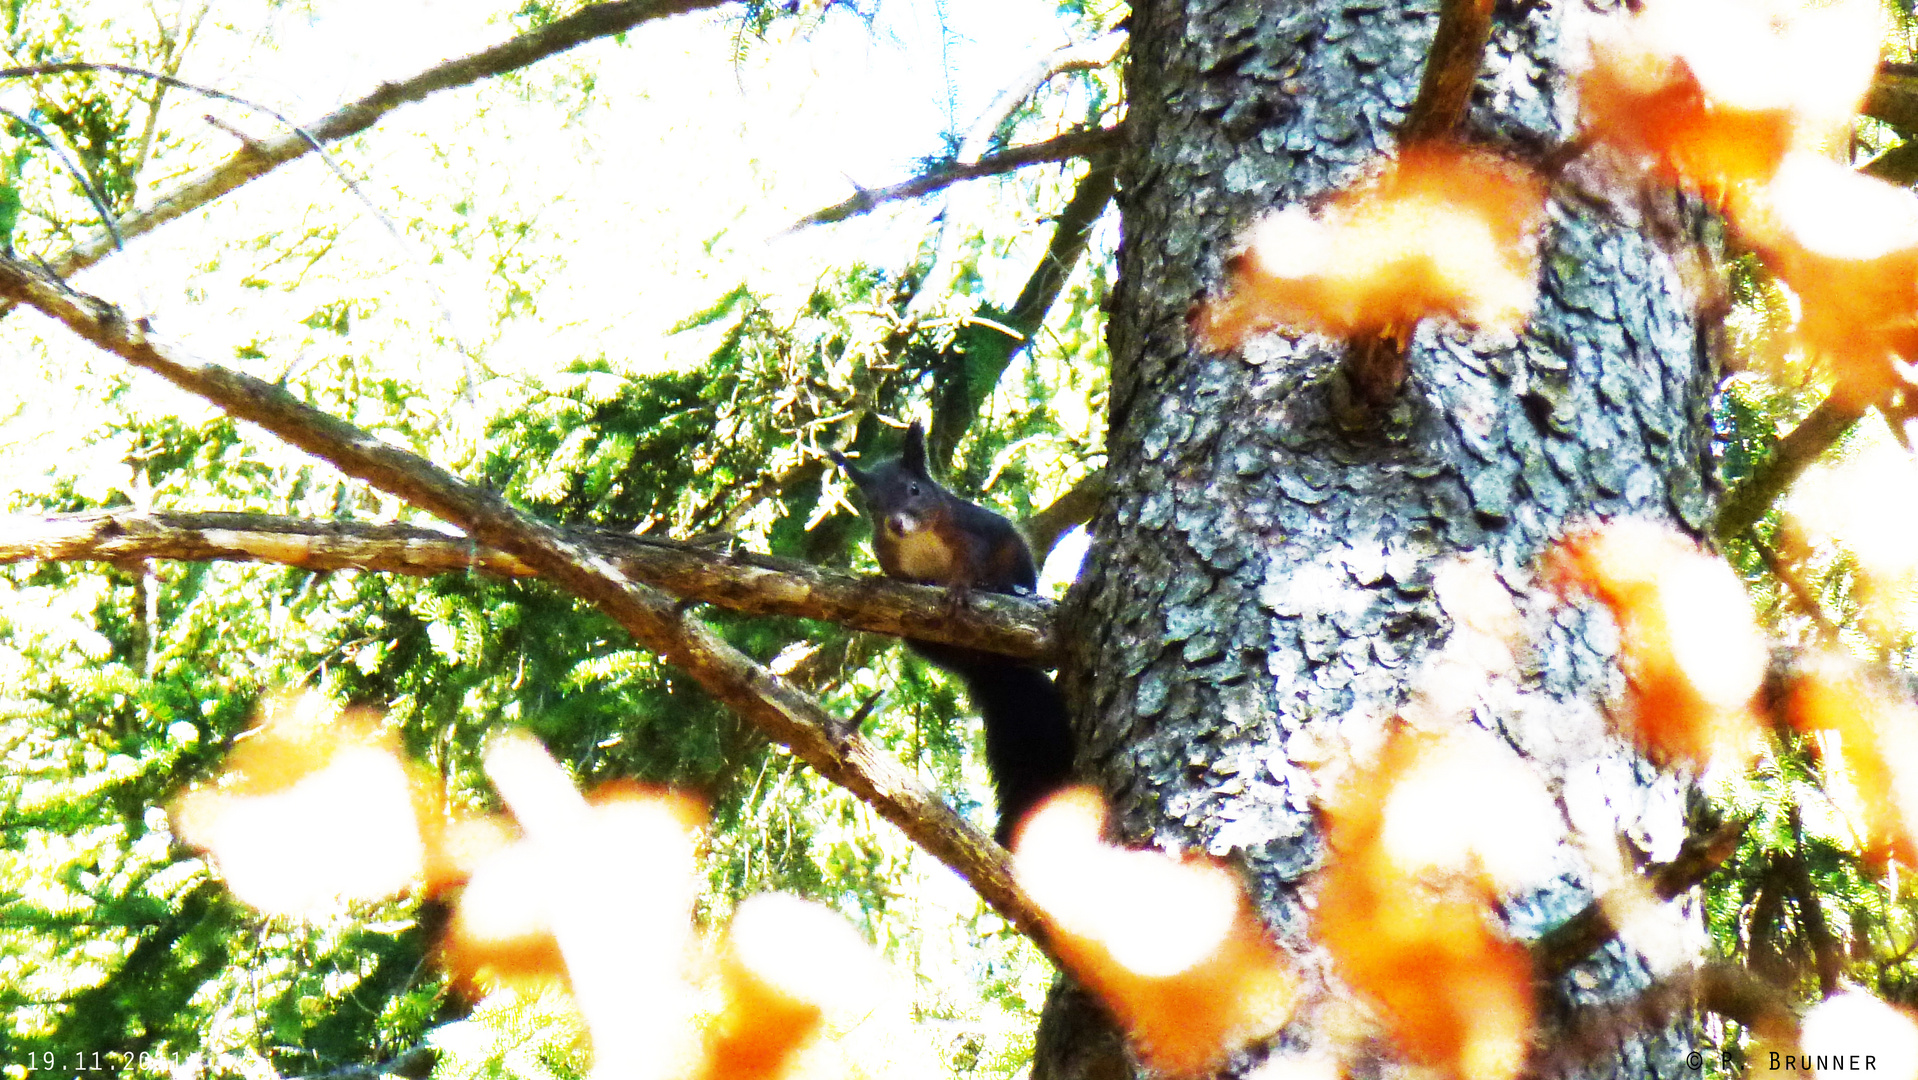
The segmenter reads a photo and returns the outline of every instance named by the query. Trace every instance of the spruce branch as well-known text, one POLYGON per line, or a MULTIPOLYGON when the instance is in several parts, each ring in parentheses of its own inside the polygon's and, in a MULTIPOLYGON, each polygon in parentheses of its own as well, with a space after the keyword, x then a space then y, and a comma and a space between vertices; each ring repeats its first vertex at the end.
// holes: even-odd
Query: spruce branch
POLYGON ((1038 143, 1025 145, 982 157, 975 163, 942 165, 904 182, 880 188, 862 189, 850 198, 802 217, 785 231, 790 233, 815 225, 838 222, 866 213, 885 203, 924 196, 959 182, 1016 170, 1025 166, 1099 155, 1122 145, 1123 126, 1116 126, 1072 132, 1038 143))
MULTIPOLYGON (((403 81, 386 83, 315 122, 273 137, 250 142, 224 161, 198 173, 158 196, 151 206, 120 218, 119 229, 124 238, 136 237, 211 202, 289 162, 314 151, 318 145, 347 138, 367 130, 393 110, 436 93, 514 71, 596 39, 620 33, 648 21, 720 5, 724 0, 610 0, 587 7, 488 49, 434 66, 403 81)), ((104 233, 86 239, 48 263, 63 278, 100 261, 113 250, 114 239, 104 233)))
MULTIPOLYGON (((1054 658, 1049 606, 1037 600, 981 592, 952 612, 944 590, 891 580, 837 573, 798 561, 744 552, 726 552, 681 542, 594 530, 559 530, 566 539, 632 579, 684 598, 749 614, 791 616, 838 623, 854 629, 982 649, 1044 664, 1054 658)), ((278 564, 320 572, 347 570, 424 576, 479 571, 503 578, 539 577, 532 565, 507 553, 440 530, 415 526, 312 520, 263 514, 150 512, 123 508, 83 513, 0 517, 0 565, 30 560, 122 564, 152 559, 191 562, 232 561, 278 564)))
POLYGON ((900 828, 909 838, 965 878, 990 905, 1043 948, 1050 947, 1036 908, 1013 878, 1005 853, 916 780, 912 773, 807 696, 731 646, 669 594, 629 579, 610 561, 549 524, 529 519, 496 494, 471 485, 418 456, 297 399, 284 388, 198 358, 152 334, 144 321, 131 322, 113 305, 75 291, 15 259, 0 256, 0 296, 34 307, 95 346, 205 399, 235 418, 251 422, 353 476, 454 525, 472 539, 523 561, 544 579, 596 606, 629 632, 638 644, 688 672, 712 696, 764 731, 827 779, 850 791, 900 828))

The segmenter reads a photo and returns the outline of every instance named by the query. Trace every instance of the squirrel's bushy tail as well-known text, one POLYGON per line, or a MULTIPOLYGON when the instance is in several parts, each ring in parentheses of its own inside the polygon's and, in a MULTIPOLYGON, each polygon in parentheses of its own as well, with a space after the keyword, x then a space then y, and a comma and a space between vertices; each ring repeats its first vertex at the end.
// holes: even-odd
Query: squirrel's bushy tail
POLYGON ((935 664, 957 675, 966 685, 971 702, 984 721, 987 764, 996 788, 999 818, 994 838, 1007 847, 1016 824, 1045 797, 1071 782, 1074 745, 1064 698, 1051 677, 1042 669, 1000 655, 943 644, 909 641, 914 650, 935 664))

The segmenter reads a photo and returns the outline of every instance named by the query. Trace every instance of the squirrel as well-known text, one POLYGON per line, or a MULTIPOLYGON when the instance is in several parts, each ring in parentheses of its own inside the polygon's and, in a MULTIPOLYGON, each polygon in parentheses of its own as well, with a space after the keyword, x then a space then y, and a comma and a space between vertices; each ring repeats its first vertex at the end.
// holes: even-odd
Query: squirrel
MULTIPOLYGON (((927 471, 923 426, 916 421, 909 427, 901 457, 862 470, 836 450, 829 454, 862 492, 873 529, 873 552, 887 577, 948 588, 948 610, 957 611, 973 589, 1015 595, 1036 593, 1037 573, 1031 550, 1017 528, 1004 517, 952 494, 933 480, 927 471)), ((1038 667, 1003 655, 946 644, 906 638, 907 645, 920 656, 960 678, 984 722, 987 765, 997 794, 998 820, 994 839, 1007 847, 1016 824, 1044 798, 1070 782, 1075 747, 1063 698, 1052 678, 1038 667)))

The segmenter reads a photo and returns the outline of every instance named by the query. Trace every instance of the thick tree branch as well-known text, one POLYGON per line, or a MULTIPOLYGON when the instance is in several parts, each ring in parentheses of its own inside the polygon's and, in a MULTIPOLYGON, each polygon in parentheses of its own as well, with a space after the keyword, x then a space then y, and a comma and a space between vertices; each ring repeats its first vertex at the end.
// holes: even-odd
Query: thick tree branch
MULTIPOLYGON (((1535 974, 1542 983, 1554 982, 1616 937, 1619 930, 1605 910, 1606 898, 1600 898, 1544 935, 1532 945, 1535 974)), ((1731 821, 1709 831, 1688 836, 1674 860, 1650 868, 1646 875, 1651 892, 1661 901, 1667 901, 1703 882, 1732 856, 1747 825, 1743 821, 1731 821)))
POLYGON ((1891 183, 1908 186, 1918 181, 1918 139, 1906 141, 1878 155, 1859 169, 1863 173, 1891 183))
MULTIPOLYGON (((1043 663, 1053 660, 1050 611, 1041 601, 981 593, 949 616, 945 590, 874 577, 858 577, 829 571, 801 562, 744 552, 723 552, 678 542, 597 531, 564 530, 566 539, 634 579, 681 597, 751 614, 794 616, 838 623, 856 629, 973 647, 1043 663)), ((504 552, 429 528, 229 513, 142 512, 128 508, 69 515, 0 517, 0 565, 27 560, 128 562, 144 560, 265 562, 321 571, 352 569, 423 576, 479 570, 502 577, 538 577, 532 565, 504 552)))
POLYGON ((1829 396, 1776 444, 1770 457, 1723 501, 1714 528, 1716 535, 1722 543, 1742 534, 1764 516, 1774 502, 1808 466, 1841 437, 1863 414, 1863 408, 1834 394, 1829 396))
MULTIPOLYGON (((156 198, 152 205, 121 218, 118 223, 123 238, 135 237, 196 209, 253 180, 315 150, 306 133, 322 143, 337 141, 367 130, 393 110, 443 90, 460 87, 518 69, 599 38, 616 34, 651 20, 721 5, 724 0, 612 0, 592 5, 488 49, 435 66, 408 79, 383 85, 297 132, 287 132, 248 143, 228 159, 193 176, 156 198)), ((49 262, 54 271, 64 277, 98 262, 113 250, 114 239, 103 231, 49 262)))
POLYGON ((824 776, 867 802, 927 851, 962 875, 999 913, 1046 949, 1048 943, 1035 906, 1013 880, 1005 853, 918 782, 910 772, 810 699, 734 648, 670 595, 627 579, 611 562, 549 525, 523 516, 501 497, 462 481, 422 458, 302 402, 280 387, 199 359, 149 333, 106 302, 74 292, 15 259, 0 257, 0 296, 35 307, 98 347, 151 372, 361 479, 460 528, 471 538, 521 560, 546 579, 599 608, 628 631, 639 644, 690 673, 710 695, 759 727, 824 776))
POLYGON ((958 182, 1011 171, 1030 165, 1098 155, 1122 145, 1123 126, 1116 126, 1069 133, 1040 143, 1025 145, 983 157, 975 163, 940 166, 903 183, 880 188, 864 189, 842 202, 807 215, 788 228, 788 233, 815 225, 833 223, 864 214, 888 202, 920 197, 937 191, 958 182))
POLYGON ((1024 520, 1022 526, 1036 558, 1042 563, 1062 536, 1069 530, 1090 520, 1104 500, 1108 487, 1107 472, 1102 467, 1084 477, 1049 505, 1024 520))

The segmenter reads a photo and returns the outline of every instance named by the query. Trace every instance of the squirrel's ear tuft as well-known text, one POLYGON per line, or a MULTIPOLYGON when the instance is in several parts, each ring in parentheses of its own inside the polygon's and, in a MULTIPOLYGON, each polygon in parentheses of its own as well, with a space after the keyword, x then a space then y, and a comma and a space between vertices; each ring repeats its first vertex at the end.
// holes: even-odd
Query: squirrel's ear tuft
POLYGON ((921 477, 928 477, 926 465, 925 434, 923 425, 918 421, 914 421, 908 428, 901 458, 902 464, 908 472, 921 477))
POLYGON ((855 484, 863 488, 869 477, 867 473, 853 465, 851 461, 842 453, 837 450, 830 450, 826 452, 829 458, 840 466, 855 484))

